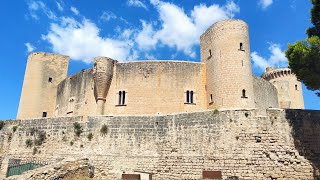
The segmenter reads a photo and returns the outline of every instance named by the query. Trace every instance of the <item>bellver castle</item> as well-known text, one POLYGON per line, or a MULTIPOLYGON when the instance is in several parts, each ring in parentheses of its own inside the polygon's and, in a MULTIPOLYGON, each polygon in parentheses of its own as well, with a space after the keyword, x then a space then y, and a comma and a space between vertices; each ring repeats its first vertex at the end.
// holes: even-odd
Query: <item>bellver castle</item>
POLYGON ((71 76, 67 76, 69 57, 55 54, 39 52, 31 53, 28 59, 18 113, 17 120, 4 122, 0 131, 0 158, 1 166, 0 179, 133 179, 137 180, 164 179, 268 179, 272 180, 291 179, 319 179, 320 157, 320 111, 304 110, 304 105, 301 84, 289 68, 277 69, 269 66, 261 77, 253 77, 250 56, 250 46, 248 25, 240 20, 223 20, 212 25, 200 38, 201 62, 148 60, 124 63, 107 57, 95 57, 93 68, 84 70, 71 76))

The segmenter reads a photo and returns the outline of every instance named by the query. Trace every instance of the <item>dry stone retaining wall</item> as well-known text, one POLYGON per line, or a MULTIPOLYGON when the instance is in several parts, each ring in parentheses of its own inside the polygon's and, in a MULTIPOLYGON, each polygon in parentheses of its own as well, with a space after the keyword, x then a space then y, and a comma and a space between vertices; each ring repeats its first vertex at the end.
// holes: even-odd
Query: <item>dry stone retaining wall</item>
POLYGON ((200 179, 203 171, 221 171, 224 179, 230 176, 237 176, 241 179, 314 179, 318 172, 319 165, 320 141, 319 124, 320 111, 291 110, 269 109, 266 116, 256 116, 257 112, 253 110, 230 110, 218 112, 208 111, 161 116, 98 116, 85 118, 81 117, 66 117, 62 118, 22 121, 13 121, 7 124, 1 132, 2 164, 2 172, 5 171, 5 162, 9 159, 35 159, 51 163, 70 158, 78 159, 87 158, 95 168, 95 179, 120 179, 122 174, 147 173, 152 175, 153 179, 200 179), (39 152, 33 155, 33 148, 26 148, 25 140, 33 137, 27 134, 30 127, 35 127, 47 133, 46 142, 37 148, 39 152), (74 135, 73 122, 79 122, 83 128, 83 132, 79 138, 74 135), (18 125, 18 129, 13 135, 11 141, 7 140, 14 124, 18 125), (107 134, 101 134, 100 130, 103 125, 107 125, 107 134), (90 142, 87 137, 89 133, 93 133, 93 138, 90 142))

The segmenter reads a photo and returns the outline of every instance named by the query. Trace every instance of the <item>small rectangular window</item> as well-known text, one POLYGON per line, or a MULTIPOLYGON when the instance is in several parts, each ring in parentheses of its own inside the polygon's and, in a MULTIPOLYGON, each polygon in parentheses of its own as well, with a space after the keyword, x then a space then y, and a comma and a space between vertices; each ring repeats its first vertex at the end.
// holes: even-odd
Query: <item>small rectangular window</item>
POLYGON ((49 76, 48 82, 52 83, 50 82, 52 82, 52 78, 50 77, 49 76))
POLYGON ((245 51, 243 45, 243 43, 240 43, 239 51, 245 51))
POLYGON ((42 117, 47 117, 47 112, 43 112, 42 117))
POLYGON ((244 89, 242 90, 242 94, 241 98, 248 98, 246 95, 246 90, 244 89))
POLYGON ((126 92, 124 91, 119 91, 118 96, 119 97, 118 101, 118 105, 125 105, 126 99, 126 92))
POLYGON ((298 86, 296 84, 295 86, 295 90, 297 91, 298 90, 298 86))

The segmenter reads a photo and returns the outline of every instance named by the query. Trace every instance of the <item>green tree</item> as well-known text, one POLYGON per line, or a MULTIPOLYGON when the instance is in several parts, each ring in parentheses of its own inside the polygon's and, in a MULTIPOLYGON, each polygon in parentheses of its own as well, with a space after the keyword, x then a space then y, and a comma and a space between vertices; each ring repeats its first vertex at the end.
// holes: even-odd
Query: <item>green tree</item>
POLYGON ((306 85, 308 89, 315 91, 318 96, 320 96, 320 91, 319 93, 320 87, 320 0, 310 0, 313 5, 311 12, 311 21, 313 26, 307 29, 308 38, 303 41, 298 41, 293 44, 289 44, 286 52, 286 56, 289 61, 289 66, 296 75, 298 79, 306 85))

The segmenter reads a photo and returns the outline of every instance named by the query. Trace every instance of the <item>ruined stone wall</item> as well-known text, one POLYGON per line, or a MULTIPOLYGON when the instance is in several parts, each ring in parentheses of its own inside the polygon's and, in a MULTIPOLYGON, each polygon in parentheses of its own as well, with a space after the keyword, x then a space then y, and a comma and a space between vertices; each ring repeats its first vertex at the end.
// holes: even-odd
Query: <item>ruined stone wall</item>
POLYGON ((231 176, 237 176, 241 179, 313 179, 319 167, 320 140, 320 111, 314 111, 269 109, 266 117, 256 116, 256 112, 251 110, 225 111, 220 112, 210 111, 189 113, 161 116, 118 116, 112 117, 104 116, 90 117, 86 119, 79 117, 69 117, 61 118, 10 122, 0 133, 2 151, 0 155, 6 159, 14 158, 29 159, 39 159, 50 162, 71 158, 89 158, 90 162, 95 168, 95 179, 119 179, 123 173, 136 173, 143 172, 152 174, 153 179, 200 179, 203 170, 215 170, 222 171, 223 178, 231 176), (47 133, 47 141, 42 145, 37 147, 38 152, 33 155, 33 148, 26 148, 25 140, 34 137, 29 135, 29 129, 34 127, 47 133), (79 138, 75 136, 72 125, 75 121, 80 122, 84 131, 79 138), (7 136, 11 131, 13 124, 19 125, 17 132, 13 133, 12 139, 8 141, 7 136), (101 134, 100 130, 103 125, 107 126, 106 134, 101 134), (93 138, 90 142, 87 137, 89 133, 93 133, 93 138))
POLYGON ((36 118, 42 117, 44 111, 47 113, 47 117, 53 117, 55 109, 57 85, 63 80, 67 77, 68 65, 69 61, 69 57, 50 53, 36 52, 29 55, 25 74, 18 112, 17 119, 36 118))
POLYGON ((95 115, 96 107, 96 103, 94 95, 94 86, 92 74, 92 69, 87 69, 89 70, 84 70, 74 75, 70 76, 63 81, 58 85, 57 92, 57 100, 55 116, 57 117, 66 116, 80 116, 95 115))
POLYGON ((254 108, 254 99, 253 86, 252 71, 250 57, 250 42, 249 38, 248 25, 244 22, 240 20, 233 20, 226 20, 220 21, 213 25, 200 37, 201 57, 201 62, 206 63, 207 69, 207 97, 210 104, 209 108, 254 108), (245 91, 244 95, 242 91, 245 91))
POLYGON ((255 100, 255 106, 258 110, 261 115, 266 115, 266 109, 271 108, 279 108, 278 97, 278 93, 276 87, 272 84, 264 79, 257 77, 253 77, 254 96, 255 100))

